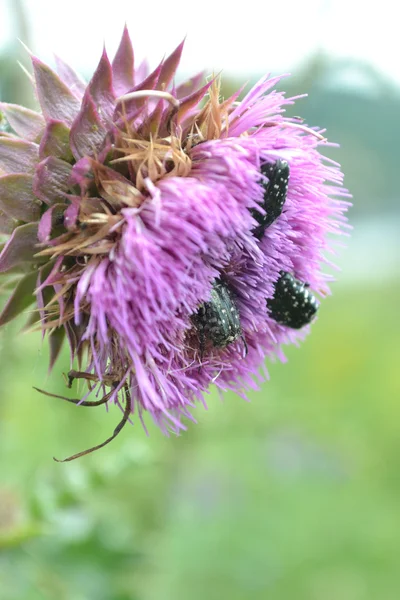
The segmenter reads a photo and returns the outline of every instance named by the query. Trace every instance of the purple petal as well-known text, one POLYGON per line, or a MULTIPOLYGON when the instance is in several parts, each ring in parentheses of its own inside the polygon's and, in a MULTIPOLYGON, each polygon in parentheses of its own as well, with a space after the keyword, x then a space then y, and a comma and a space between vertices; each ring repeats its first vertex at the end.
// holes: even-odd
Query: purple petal
POLYGON ((43 291, 45 297, 41 303, 42 309, 54 296, 54 289, 50 289, 60 280, 60 275, 63 265, 64 257, 61 256, 53 261, 48 262, 39 269, 40 275, 38 278, 36 290, 36 294, 43 291))
POLYGON ((13 138, 0 137, 0 172, 3 171, 6 173, 29 173, 33 172, 38 160, 38 145, 32 142, 27 142, 13 138))
POLYGON ((180 102, 180 106, 178 110, 177 119, 178 123, 182 122, 189 111, 196 107, 204 97, 210 87, 214 81, 213 79, 198 90, 187 96, 183 98, 180 102))
POLYGON ((71 128, 70 139, 70 146, 73 154, 76 160, 88 155, 95 155, 100 149, 104 142, 106 131, 102 123, 94 102, 89 93, 87 92, 82 103, 82 107, 71 128))
MULTIPOLYGON (((40 321, 43 322, 45 317, 45 313, 44 309, 45 303, 44 293, 42 285, 43 281, 46 279, 48 272, 51 263, 47 263, 45 266, 39 269, 37 275, 35 293, 37 306, 38 308, 40 321)), ((44 338, 46 331, 42 326, 42 339, 44 338)))
POLYGON ((158 81, 157 85, 157 89, 166 90, 171 82, 174 76, 179 64, 181 57, 184 45, 184 39, 178 46, 175 50, 163 63, 160 75, 158 81))
POLYGON ((63 222, 64 218, 65 204, 53 204, 42 216, 39 222, 38 233, 38 240, 42 243, 48 242, 50 239, 52 231, 54 226, 59 225, 63 222))
POLYGON ((69 143, 70 129, 64 122, 55 120, 48 120, 39 148, 39 152, 40 160, 49 156, 53 156, 60 158, 69 162, 73 157, 71 152, 69 143))
POLYGON ((67 208, 64 213, 64 225, 68 230, 76 228, 77 223, 79 214, 81 198, 77 196, 73 197, 74 196, 67 196, 71 203, 67 208))
POLYGON ((52 69, 43 63, 37 57, 32 57, 32 61, 36 83, 37 93, 43 114, 46 119, 62 120, 69 125, 71 125, 78 112, 80 107, 80 103, 78 99, 52 69))
POLYGON ((119 47, 112 63, 113 79, 113 83, 115 90, 118 95, 121 95, 134 86, 134 53, 130 37, 126 26, 125 26, 119 47))
POLYGON ((53 157, 48 157, 41 162, 37 167, 36 172, 34 176, 33 187, 34 194, 42 201, 49 205, 61 200, 68 188, 69 179, 72 169, 71 165, 60 159, 53 157))
POLYGON ((178 99, 184 98, 189 96, 198 89, 200 84, 204 80, 205 76, 203 71, 193 77, 184 82, 177 87, 175 92, 178 99))
POLYGON ((27 108, 18 105, 5 103, 0 103, 0 108, 4 113, 9 123, 17 135, 29 141, 37 141, 43 131, 45 126, 45 122, 41 114, 27 108))
POLYGON ((68 87, 71 91, 77 98, 82 99, 86 88, 86 84, 82 78, 77 74, 73 68, 56 55, 55 57, 57 69, 58 74, 62 80, 68 87))
POLYGON ((33 195, 32 183, 33 179, 31 175, 21 174, 13 174, 0 177, 0 208, 10 217, 25 222, 38 220, 40 213, 40 202, 33 195))
POLYGON ((271 78, 268 74, 260 79, 238 105, 234 109, 229 116, 229 136, 239 136, 244 132, 251 128, 264 126, 268 118, 279 116, 282 111, 282 105, 292 103, 290 99, 286 100, 282 92, 273 91, 269 94, 265 94, 281 80, 283 76, 279 76, 271 78))
MULTIPOLYGON (((135 98, 121 102, 116 106, 115 115, 117 118, 122 117, 123 120, 131 120, 131 115, 137 113, 138 109, 144 106, 147 101, 147 98, 135 98)), ((143 81, 138 85, 129 91, 151 90, 156 89, 162 68, 162 63, 160 63, 156 69, 143 81)))
POLYGON ((17 316, 35 301, 35 297, 34 292, 36 284, 37 274, 34 270, 20 279, 13 292, 9 298, 0 315, 0 327, 12 320, 17 316))
POLYGON ((92 170, 92 159, 86 156, 76 162, 72 169, 72 170, 69 182, 71 186, 78 185, 80 188, 83 195, 86 192, 89 186, 92 185, 94 178, 92 170))
POLYGON ((104 50, 96 70, 93 75, 87 90, 91 98, 94 102, 99 116, 103 122, 107 122, 113 115, 115 103, 115 94, 113 88, 113 78, 112 67, 105 50, 104 50))
POLYGON ((162 69, 163 63, 161 62, 154 71, 147 76, 143 81, 134 87, 133 91, 156 89, 162 69))
POLYGON ((136 69, 135 68, 134 79, 135 85, 138 85, 148 76, 149 72, 149 67, 147 59, 144 59, 136 69))
POLYGON ((18 265, 25 262, 33 262, 36 260, 34 255, 37 251, 38 235, 38 223, 29 223, 17 227, 13 232, 10 238, 4 247, 0 255, 0 272, 5 272, 18 265))

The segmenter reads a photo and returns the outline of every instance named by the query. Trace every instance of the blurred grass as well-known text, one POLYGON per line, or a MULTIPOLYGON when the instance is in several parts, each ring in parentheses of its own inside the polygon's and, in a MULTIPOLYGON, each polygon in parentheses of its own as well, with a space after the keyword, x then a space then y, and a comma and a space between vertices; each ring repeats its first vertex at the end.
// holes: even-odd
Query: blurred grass
POLYGON ((66 354, 50 378, 46 377, 47 352, 34 335, 15 336, 16 326, 9 326, 1 338, 1 372, 2 393, 0 436, 0 599, 5 600, 93 600, 204 600, 286 599, 309 600, 396 600, 400 594, 400 510, 399 363, 400 359, 398 315, 399 283, 388 283, 379 287, 336 287, 334 297, 326 300, 311 335, 300 348, 287 348, 288 364, 270 364, 271 381, 247 403, 230 394, 221 402, 213 392, 209 399, 209 410, 197 409, 198 422, 179 438, 164 438, 154 427, 147 439, 139 424, 127 428, 111 446, 81 460, 63 465, 53 463, 51 456, 64 457, 107 438, 120 417, 119 411, 86 410, 35 393, 32 385, 64 393, 61 371, 69 369, 66 354))

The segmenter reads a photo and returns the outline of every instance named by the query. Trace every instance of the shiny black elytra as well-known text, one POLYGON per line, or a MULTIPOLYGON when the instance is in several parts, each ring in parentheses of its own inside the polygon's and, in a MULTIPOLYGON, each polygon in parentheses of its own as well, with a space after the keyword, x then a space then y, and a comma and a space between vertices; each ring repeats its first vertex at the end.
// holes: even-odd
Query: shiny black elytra
MULTIPOLYGON (((308 288, 308 284, 297 279, 290 273, 281 271, 280 277, 276 283, 273 297, 267 300, 267 306, 270 316, 276 321, 281 324, 294 329, 299 329, 312 321, 318 309, 319 305, 315 297, 308 288)), ((262 183, 264 190, 263 201, 261 205, 265 212, 263 215, 254 209, 250 212, 258 223, 252 232, 257 239, 261 240, 266 230, 281 214, 286 201, 290 172, 290 168, 287 160, 279 159, 274 163, 265 163, 261 168, 261 173, 268 178, 268 183, 262 183)))
POLYGON ((281 271, 280 276, 275 285, 275 289, 273 297, 267 300, 267 306, 271 316, 274 320, 281 324, 294 329, 299 329, 311 322, 315 315, 319 305, 315 297, 308 289, 308 285, 297 279, 289 273, 281 271))
POLYGON ((290 174, 290 170, 288 162, 282 159, 278 159, 275 163, 264 163, 261 168, 261 173, 268 178, 268 182, 261 181, 264 189, 263 201, 261 205, 266 214, 262 214, 256 210, 252 208, 251 213, 253 217, 259 224, 251 231, 257 239, 261 240, 267 228, 281 215, 286 199, 290 174))
POLYGON ((224 348, 239 338, 242 334, 239 312, 229 288, 226 284, 219 279, 216 279, 213 284, 210 301, 204 302, 199 308, 197 312, 192 318, 195 326, 198 332, 200 345, 200 356, 202 359, 207 341, 217 348, 224 348))

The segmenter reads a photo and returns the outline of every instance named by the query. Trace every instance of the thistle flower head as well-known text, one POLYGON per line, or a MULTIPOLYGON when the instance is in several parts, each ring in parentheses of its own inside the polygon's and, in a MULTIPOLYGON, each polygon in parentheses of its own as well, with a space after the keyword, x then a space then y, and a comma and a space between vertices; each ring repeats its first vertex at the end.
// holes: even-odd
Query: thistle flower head
POLYGON ((126 29, 112 64, 105 51, 88 85, 66 64, 57 58, 57 73, 33 56, 33 81, 41 111, 35 112, 17 105, 1 103, 0 108, 13 131, 0 133, 0 232, 9 236, 0 255, 0 272, 15 277, 15 287, 0 317, 3 325, 36 300, 36 319, 50 341, 52 368, 65 339, 71 350, 71 368, 76 361, 79 371, 70 371, 70 382, 77 377, 89 381, 89 395, 101 392, 101 400, 75 400, 86 405, 107 402, 125 407, 122 425, 132 413, 141 419, 147 411, 164 431, 179 431, 212 382, 222 390, 242 390, 257 387, 258 371, 267 356, 282 356, 281 345, 302 339, 317 305, 311 290, 322 297, 329 293, 329 277, 321 271, 329 249, 328 234, 343 232, 347 205, 339 167, 323 158, 318 149, 326 142, 320 132, 284 116, 284 107, 294 101, 273 89, 280 78, 264 77, 238 102, 239 92, 226 100, 221 99, 218 77, 204 83, 200 74, 178 86, 174 80, 183 47, 183 43, 151 73, 135 65, 131 42, 126 29), (297 311, 295 320, 288 319, 288 311, 297 311))

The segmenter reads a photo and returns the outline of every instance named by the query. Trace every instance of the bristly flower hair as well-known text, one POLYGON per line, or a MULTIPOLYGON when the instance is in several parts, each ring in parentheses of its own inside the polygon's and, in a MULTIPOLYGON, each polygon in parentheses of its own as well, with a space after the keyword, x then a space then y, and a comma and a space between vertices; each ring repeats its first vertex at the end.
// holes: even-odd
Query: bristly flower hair
POLYGON ((88 391, 83 399, 58 396, 85 407, 114 402, 124 414, 113 435, 100 445, 65 459, 71 460, 109 443, 131 417, 142 420, 147 411, 164 432, 183 430, 193 408, 213 382, 221 391, 257 389, 266 356, 282 356, 281 345, 302 340, 319 306, 316 297, 329 294, 329 277, 320 270, 330 249, 330 235, 346 231, 347 192, 343 188, 340 167, 321 156, 319 149, 327 143, 321 132, 284 116, 284 106, 294 103, 274 88, 281 78, 264 77, 239 101, 241 91, 223 101, 217 76, 204 82, 202 73, 177 86, 175 78, 183 43, 150 74, 144 65, 136 66, 131 42, 126 28, 112 64, 105 51, 88 85, 69 66, 57 57, 57 73, 32 55, 34 86, 41 111, 36 112, 15 104, 0 103, 0 109, 9 126, 0 132, 0 232, 8 237, 0 255, 0 269, 14 288, 0 316, 2 326, 36 301, 36 309, 30 312, 29 325, 38 324, 50 342, 50 369, 54 365, 65 340, 69 344, 71 359, 68 386, 77 378, 87 381, 88 391))

